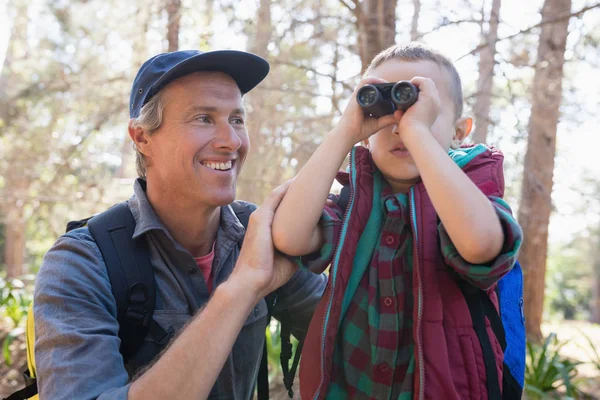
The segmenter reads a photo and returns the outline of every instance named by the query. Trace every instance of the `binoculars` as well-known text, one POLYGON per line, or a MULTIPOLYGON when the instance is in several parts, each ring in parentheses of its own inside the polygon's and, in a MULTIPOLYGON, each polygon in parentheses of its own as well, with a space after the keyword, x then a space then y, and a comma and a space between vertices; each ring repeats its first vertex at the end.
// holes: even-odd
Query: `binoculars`
POLYGON ((357 94, 357 101, 363 110, 365 114, 378 118, 385 115, 394 113, 397 109, 406 110, 416 102, 418 98, 418 88, 409 81, 400 81, 395 83, 372 84, 368 84, 360 88, 357 94))

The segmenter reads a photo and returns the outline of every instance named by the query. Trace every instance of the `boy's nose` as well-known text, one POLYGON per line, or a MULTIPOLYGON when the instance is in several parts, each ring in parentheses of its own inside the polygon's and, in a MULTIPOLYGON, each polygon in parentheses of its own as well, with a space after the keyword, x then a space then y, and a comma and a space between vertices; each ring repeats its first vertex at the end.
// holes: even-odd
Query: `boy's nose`
POLYGON ((394 124, 392 127, 392 133, 397 134, 399 134, 398 125, 399 124, 394 124))

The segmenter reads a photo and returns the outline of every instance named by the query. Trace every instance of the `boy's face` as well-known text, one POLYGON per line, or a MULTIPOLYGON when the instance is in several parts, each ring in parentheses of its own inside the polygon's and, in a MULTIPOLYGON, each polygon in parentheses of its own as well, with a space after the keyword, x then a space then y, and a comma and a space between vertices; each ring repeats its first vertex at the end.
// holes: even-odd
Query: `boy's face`
MULTIPOLYGON (((455 108, 450 89, 452 84, 451 77, 445 68, 431 61, 414 61, 388 60, 379 66, 372 70, 370 75, 392 82, 411 79, 417 76, 425 77, 433 80, 440 95, 440 112, 430 129, 434 138, 445 150, 449 149, 456 132, 455 121, 455 108)), ((413 160, 408 152, 398 152, 393 150, 404 147, 398 131, 398 125, 393 125, 380 130, 369 138, 366 144, 370 150, 375 163, 395 192, 405 192, 418 181, 419 173, 413 160)))

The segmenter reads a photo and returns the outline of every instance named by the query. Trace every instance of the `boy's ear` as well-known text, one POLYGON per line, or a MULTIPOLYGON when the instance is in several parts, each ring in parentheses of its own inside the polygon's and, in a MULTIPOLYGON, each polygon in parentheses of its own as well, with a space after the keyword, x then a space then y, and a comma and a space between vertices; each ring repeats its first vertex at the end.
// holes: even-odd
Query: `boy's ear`
POLYGON ((362 141, 362 145, 366 148, 369 149, 369 141, 370 140, 366 139, 362 141))
POLYGON ((454 139, 460 142, 464 141, 470 134, 472 130, 473 123, 473 119, 470 117, 466 117, 460 119, 456 121, 455 126, 455 132, 454 139))

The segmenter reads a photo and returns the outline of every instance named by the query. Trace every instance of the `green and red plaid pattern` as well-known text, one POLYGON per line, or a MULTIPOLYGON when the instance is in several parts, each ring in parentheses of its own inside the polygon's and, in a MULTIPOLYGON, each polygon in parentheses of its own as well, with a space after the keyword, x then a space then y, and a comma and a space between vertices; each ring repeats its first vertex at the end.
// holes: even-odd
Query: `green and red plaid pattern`
MULTIPOLYGON (((412 293, 413 269, 413 241, 407 196, 403 194, 392 194, 389 185, 385 184, 382 198, 384 215, 377 247, 373 253, 368 269, 362 278, 346 314, 342 318, 334 350, 332 377, 327 387, 326 399, 393 399, 408 400, 412 398, 414 365, 413 313, 414 302, 412 293)), ((511 214, 508 206, 501 198, 490 198, 497 211, 505 234, 505 241, 502 252, 493 262, 486 266, 468 264, 458 253, 442 225, 438 227, 442 254, 447 264, 465 279, 479 287, 486 288, 492 285, 513 267, 516 257, 516 251, 520 246, 521 230, 511 214)), ((302 258, 303 267, 319 274, 329 266, 341 231, 343 212, 338 206, 325 207, 320 225, 325 238, 325 243, 319 252, 302 258)))

